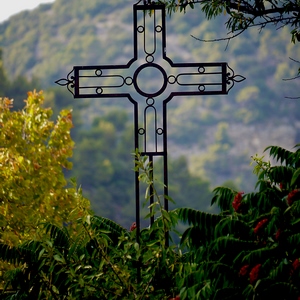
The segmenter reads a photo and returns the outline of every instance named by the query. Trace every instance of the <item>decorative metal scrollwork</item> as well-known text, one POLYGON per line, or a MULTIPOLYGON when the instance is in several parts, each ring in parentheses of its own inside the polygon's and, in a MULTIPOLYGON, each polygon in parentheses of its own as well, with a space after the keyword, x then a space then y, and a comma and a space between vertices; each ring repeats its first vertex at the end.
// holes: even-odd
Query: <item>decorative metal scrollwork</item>
POLYGON ((61 86, 67 86, 67 89, 75 96, 74 92, 75 82, 75 77, 74 75, 70 75, 74 73, 74 69, 68 74, 66 79, 60 79, 54 82, 57 84, 61 86))
POLYGON ((241 82, 245 80, 246 78, 244 76, 240 75, 235 75, 235 74, 232 68, 230 68, 227 64, 227 68, 229 69, 229 72, 226 73, 226 82, 229 87, 227 90, 228 93, 232 88, 233 87, 235 82, 241 82))

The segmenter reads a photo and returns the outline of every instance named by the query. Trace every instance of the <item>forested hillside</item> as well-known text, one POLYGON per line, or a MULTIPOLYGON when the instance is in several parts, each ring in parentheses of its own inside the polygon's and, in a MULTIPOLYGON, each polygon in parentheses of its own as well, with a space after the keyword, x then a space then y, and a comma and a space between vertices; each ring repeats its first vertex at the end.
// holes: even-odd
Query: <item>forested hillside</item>
MULTIPOLYGON (((176 14, 167 20, 167 54, 175 62, 208 62, 227 61, 236 74, 244 75, 248 80, 235 85, 228 96, 209 96, 171 100, 168 109, 171 195, 178 204, 205 210, 209 209, 210 189, 225 182, 246 191, 253 186, 251 156, 272 144, 290 148, 300 140, 299 129, 299 100, 289 98, 300 96, 299 80, 285 80, 296 76, 299 65, 293 60, 299 60, 299 45, 290 43, 289 28, 285 27, 275 31, 268 29, 247 31, 229 42, 201 42, 190 35, 206 40, 221 38, 227 35, 223 25, 227 16, 208 21, 195 9, 184 14, 176 14)), ((5 74, 0 74, 0 95, 15 98, 15 108, 21 107, 24 89, 44 89, 47 103, 56 111, 64 107, 73 107, 74 121, 73 137, 76 143, 73 160, 74 168, 68 176, 74 176, 92 202, 96 213, 116 219, 124 224, 129 224, 134 217, 133 202, 133 165, 132 107, 127 99, 113 100, 76 100, 63 88, 55 86, 54 81, 67 75, 75 65, 118 64, 127 62, 132 55, 132 1, 76 0, 57 0, 52 4, 42 5, 36 10, 23 12, 0 24, 0 44, 5 74)))

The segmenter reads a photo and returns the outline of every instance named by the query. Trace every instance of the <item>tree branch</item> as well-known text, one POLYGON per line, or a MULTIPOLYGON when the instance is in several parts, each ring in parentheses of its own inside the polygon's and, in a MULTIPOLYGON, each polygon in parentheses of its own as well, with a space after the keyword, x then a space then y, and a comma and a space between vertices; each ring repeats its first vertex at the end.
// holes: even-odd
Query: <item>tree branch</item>
MULTIPOLYGON (((190 36, 193 38, 199 41, 206 42, 213 42, 224 41, 228 41, 228 42, 232 39, 238 36, 243 33, 246 29, 246 28, 237 33, 229 37, 223 38, 209 39, 211 40, 201 39, 196 37, 192 35, 190 36)), ((226 47, 227 49, 227 46, 226 47)))
MULTIPOLYGON (((256 3, 252 5, 247 1, 233 1, 229 1, 216 3, 216 6, 223 6, 236 11, 244 14, 251 15, 256 18, 257 17, 261 17, 269 15, 279 14, 277 18, 283 15, 291 13, 296 13, 298 14, 289 18, 299 22, 300 22, 299 6, 297 3, 289 2, 285 5, 278 7, 274 2, 270 1, 272 8, 265 8, 262 1, 258 1, 259 4, 261 2, 262 6, 260 8, 256 3)), ((189 1, 185 0, 187 1, 182 1, 175 5, 178 7, 182 7, 184 10, 188 6, 192 4, 200 4, 204 5, 209 2, 206 0, 195 0, 189 1)))

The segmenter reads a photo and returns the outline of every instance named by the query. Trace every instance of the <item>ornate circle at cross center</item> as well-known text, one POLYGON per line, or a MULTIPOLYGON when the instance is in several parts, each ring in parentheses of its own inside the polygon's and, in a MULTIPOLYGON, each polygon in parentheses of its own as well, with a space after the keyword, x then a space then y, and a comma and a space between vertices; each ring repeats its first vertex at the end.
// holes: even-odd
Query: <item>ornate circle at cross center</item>
POLYGON ((147 63, 138 67, 135 72, 133 78, 133 83, 135 88, 138 93, 146 97, 156 97, 164 92, 167 86, 167 75, 164 69, 160 65, 153 63, 147 63))

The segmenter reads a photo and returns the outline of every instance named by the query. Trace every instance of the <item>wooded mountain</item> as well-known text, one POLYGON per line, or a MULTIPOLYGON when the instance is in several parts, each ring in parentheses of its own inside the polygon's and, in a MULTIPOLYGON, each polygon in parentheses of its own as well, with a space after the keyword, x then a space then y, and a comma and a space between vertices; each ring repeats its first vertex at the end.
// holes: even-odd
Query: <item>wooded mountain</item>
MULTIPOLYGON (((175 174, 170 173, 171 184, 173 176, 177 178, 181 167, 184 177, 195 176, 209 180, 211 188, 229 181, 240 189, 247 190, 252 188, 254 180, 249 165, 252 155, 259 153, 268 145, 274 144, 290 148, 300 141, 299 100, 289 98, 299 96, 299 80, 285 80, 296 76, 299 65, 293 60, 299 60, 299 44, 290 44, 289 28, 285 27, 275 31, 268 29, 247 31, 229 42, 202 42, 190 36, 205 40, 217 39, 228 36, 223 26, 226 16, 209 21, 196 9, 183 14, 175 14, 167 20, 167 54, 175 62, 227 62, 236 73, 245 76, 247 80, 234 86, 227 96, 208 96, 179 99, 172 99, 168 107, 169 137, 169 154, 175 160, 183 155, 187 160, 180 158, 176 163, 175 174)), ((116 171, 123 166, 130 174, 132 161, 130 154, 133 150, 131 119, 131 107, 128 100, 73 100, 72 95, 54 84, 57 79, 66 77, 75 65, 119 64, 128 62, 132 55, 132 6, 136 1, 72 0, 57 0, 52 4, 44 4, 32 11, 25 11, 0 24, 0 46, 3 51, 3 63, 8 77, 11 81, 21 75, 31 79, 32 89, 39 87, 46 91, 46 101, 56 110, 68 106, 73 106, 75 117, 74 139, 77 145, 74 156, 74 171, 70 176, 76 176, 79 184, 88 190, 92 203, 102 199, 106 202, 118 201, 129 187, 122 181, 116 171), (117 162, 110 157, 112 150, 110 146, 114 148, 117 162), (99 182, 103 184, 101 190, 97 189, 99 182)), ((174 187, 172 196, 176 202, 183 189, 190 189, 182 177, 178 179, 183 183, 174 187)), ((187 195, 179 203, 201 203, 201 196, 187 195)), ((128 210, 132 205, 124 198, 118 205, 128 210)), ((114 206, 102 204, 98 211, 113 210, 114 206)), ((7 96, 19 101, 14 93, 10 92, 7 96)), ((209 203, 205 202, 199 209, 208 209, 209 203)))

